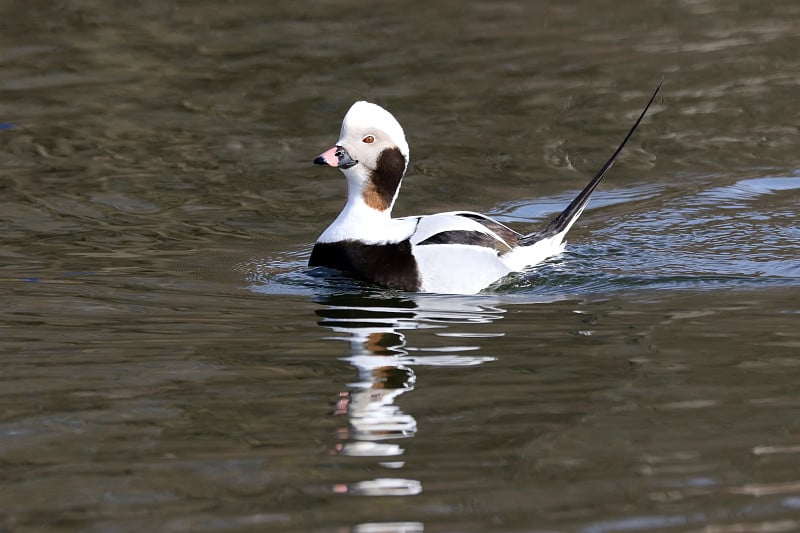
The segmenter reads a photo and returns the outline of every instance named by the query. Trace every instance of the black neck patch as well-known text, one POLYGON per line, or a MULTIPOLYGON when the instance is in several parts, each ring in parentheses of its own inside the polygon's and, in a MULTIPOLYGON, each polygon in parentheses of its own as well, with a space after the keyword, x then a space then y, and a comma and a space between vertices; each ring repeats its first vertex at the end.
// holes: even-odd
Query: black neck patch
POLYGON ((398 243, 376 244, 368 244, 354 240, 346 240, 333 243, 316 243, 312 251, 309 261, 309 267, 321 266, 347 272, 360 279, 388 287, 406 291, 418 291, 420 287, 420 279, 416 261, 412 254, 410 241, 407 239, 398 243))

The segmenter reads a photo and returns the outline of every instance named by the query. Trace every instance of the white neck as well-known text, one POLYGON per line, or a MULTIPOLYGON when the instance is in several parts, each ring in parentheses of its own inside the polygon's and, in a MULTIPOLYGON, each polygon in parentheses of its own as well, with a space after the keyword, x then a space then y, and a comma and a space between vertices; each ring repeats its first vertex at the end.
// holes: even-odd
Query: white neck
POLYGON ((402 241, 413 232, 415 225, 414 220, 396 219, 391 219, 391 208, 384 210, 375 209, 367 204, 363 195, 364 180, 354 174, 353 170, 342 171, 347 178, 348 188, 348 195, 346 203, 341 212, 330 226, 319 237, 318 242, 336 242, 344 240, 356 240, 373 244, 402 241))

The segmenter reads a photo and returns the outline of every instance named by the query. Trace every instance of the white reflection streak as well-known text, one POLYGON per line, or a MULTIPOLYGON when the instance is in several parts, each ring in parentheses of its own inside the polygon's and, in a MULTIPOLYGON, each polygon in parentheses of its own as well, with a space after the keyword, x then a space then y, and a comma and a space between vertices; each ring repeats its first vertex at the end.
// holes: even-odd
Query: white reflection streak
MULTIPOLYGON (((335 447, 338 454, 348 456, 388 458, 401 456, 405 450, 398 444, 383 441, 410 438, 417 433, 417 422, 413 416, 402 411, 395 403, 396 398, 414 389, 416 376, 411 367, 417 365, 456 367, 471 366, 494 360, 493 356, 463 355, 466 351, 480 350, 479 346, 453 346, 425 349, 406 346, 406 337, 400 330, 444 328, 454 324, 489 323, 502 316, 504 311, 488 306, 486 298, 421 298, 413 300, 373 300, 355 297, 361 305, 332 305, 318 312, 323 318, 321 325, 348 336, 330 338, 349 341, 352 355, 344 359, 357 368, 359 380, 349 385, 349 391, 340 393, 335 414, 347 415, 350 429, 339 430, 341 442, 335 447), (446 355, 425 355, 418 352, 446 352, 446 355)), ((418 480, 384 477, 367 481, 336 485, 333 492, 375 496, 420 494, 423 490, 418 480)), ((400 469, 406 464, 396 459, 378 463, 388 469, 400 469)), ((464 336, 473 340, 484 335, 472 333, 464 336)), ((447 333, 446 338, 458 338, 458 333, 447 333)), ((491 332, 486 337, 499 335, 491 332)))
POLYGON ((422 533, 424 530, 424 525, 419 522, 385 522, 383 523, 365 523, 356 525, 351 531, 354 533, 422 533))

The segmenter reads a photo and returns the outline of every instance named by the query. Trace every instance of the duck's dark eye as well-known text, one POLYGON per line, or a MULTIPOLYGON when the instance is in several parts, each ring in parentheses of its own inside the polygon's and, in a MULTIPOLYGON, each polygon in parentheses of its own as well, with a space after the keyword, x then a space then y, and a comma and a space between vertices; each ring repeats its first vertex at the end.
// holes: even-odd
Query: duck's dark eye
POLYGON ((361 141, 367 144, 372 144, 375 140, 374 136, 370 135, 366 135, 361 141))

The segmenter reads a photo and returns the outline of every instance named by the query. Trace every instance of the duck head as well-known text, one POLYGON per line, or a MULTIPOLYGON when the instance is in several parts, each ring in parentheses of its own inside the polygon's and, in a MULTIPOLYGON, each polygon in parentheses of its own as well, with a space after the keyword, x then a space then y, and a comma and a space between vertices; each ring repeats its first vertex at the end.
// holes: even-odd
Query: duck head
POLYGON ((338 168, 344 173, 348 183, 349 197, 358 194, 367 206, 378 211, 389 213, 398 194, 401 182, 409 163, 409 148, 402 128, 393 115, 378 105, 364 101, 358 101, 352 105, 344 117, 339 138, 335 146, 324 152, 315 159, 313 163, 338 168))

